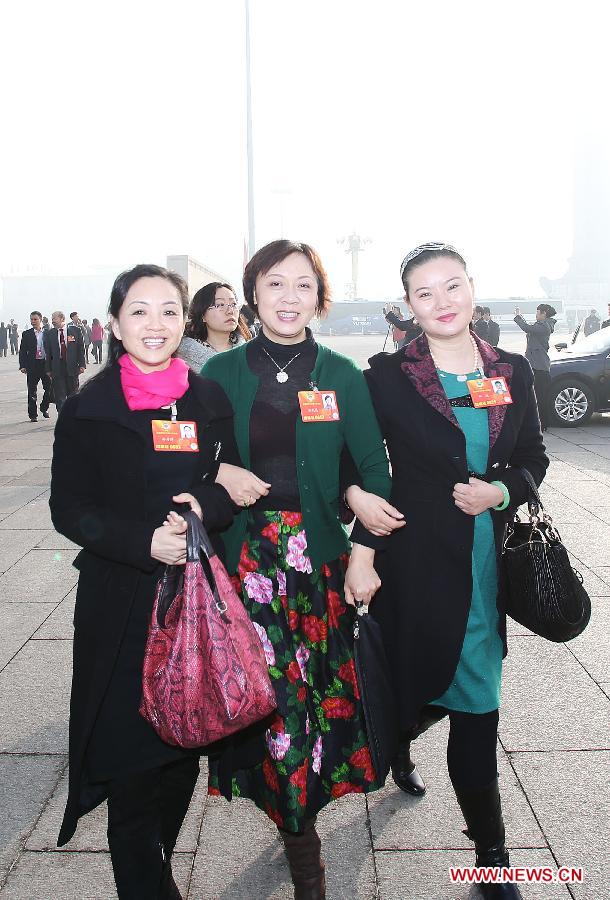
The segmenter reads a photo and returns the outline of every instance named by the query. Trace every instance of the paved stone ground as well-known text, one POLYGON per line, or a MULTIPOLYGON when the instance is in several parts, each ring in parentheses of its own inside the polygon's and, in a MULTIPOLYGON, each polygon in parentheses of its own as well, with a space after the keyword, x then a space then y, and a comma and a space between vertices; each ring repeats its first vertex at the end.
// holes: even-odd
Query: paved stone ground
MULTIPOLYGON (((10 357, 0 360, 0 824, 0 895, 7 900, 105 900, 116 896, 107 852, 103 807, 84 819, 73 841, 59 852, 55 846, 66 790, 67 714, 70 678, 71 620, 77 574, 71 565, 77 549, 52 529, 47 504, 55 413, 34 425, 26 419, 25 382, 10 357)), ((523 896, 532 900, 598 900, 610 896, 610 857, 608 791, 610 764, 610 417, 605 415, 581 430, 558 430, 547 436, 553 462, 542 492, 592 596, 593 618, 586 633, 568 645, 552 645, 513 626, 505 672, 498 761, 513 864, 584 865, 587 874, 583 885, 523 887, 523 896)), ((448 866, 471 863, 473 856, 447 776, 445 762, 446 729, 441 724, 415 744, 415 755, 430 789, 421 801, 404 796, 392 783, 373 796, 345 798, 322 813, 320 822, 328 868, 329 900, 465 900, 469 890, 449 885, 448 866)), ((204 772, 177 847, 175 871, 185 897, 212 900, 291 897, 289 878, 273 825, 246 802, 206 799, 204 772)), ((382 338, 336 339, 335 346, 361 361, 381 348, 382 338)))

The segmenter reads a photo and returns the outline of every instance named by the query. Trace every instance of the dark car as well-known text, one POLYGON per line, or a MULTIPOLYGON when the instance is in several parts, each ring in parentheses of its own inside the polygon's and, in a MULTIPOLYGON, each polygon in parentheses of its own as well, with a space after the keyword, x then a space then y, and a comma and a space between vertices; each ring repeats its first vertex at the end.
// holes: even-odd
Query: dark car
POLYGON ((603 412, 610 411, 610 326, 584 338, 573 344, 555 344, 557 351, 551 358, 551 384, 549 394, 549 424, 571 427, 581 426, 589 420, 594 412, 603 412))

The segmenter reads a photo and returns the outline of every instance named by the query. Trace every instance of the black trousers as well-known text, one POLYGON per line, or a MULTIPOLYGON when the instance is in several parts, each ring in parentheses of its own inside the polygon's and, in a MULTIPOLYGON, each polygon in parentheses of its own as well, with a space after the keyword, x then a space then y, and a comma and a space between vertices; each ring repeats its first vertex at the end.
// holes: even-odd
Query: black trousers
POLYGON ((27 370, 28 418, 33 419, 37 418, 38 414, 37 392, 38 384, 41 380, 43 389, 43 395, 40 407, 41 412, 46 412, 50 404, 51 388, 51 380, 45 370, 45 361, 36 359, 31 368, 27 370))
POLYGON ((53 388, 57 412, 59 413, 66 399, 74 394, 78 391, 79 383, 79 375, 69 375, 67 371, 66 362, 60 363, 60 371, 53 374, 53 388))
POLYGON ((173 895, 168 892, 168 882, 170 875, 170 861, 181 826, 188 810, 199 772, 199 759, 195 756, 108 782, 108 839, 115 881, 119 900, 162 900, 173 895))
POLYGON ((539 370, 534 370, 534 387, 538 408, 541 425, 545 429, 548 424, 548 413, 549 391, 551 379, 550 372, 539 370))

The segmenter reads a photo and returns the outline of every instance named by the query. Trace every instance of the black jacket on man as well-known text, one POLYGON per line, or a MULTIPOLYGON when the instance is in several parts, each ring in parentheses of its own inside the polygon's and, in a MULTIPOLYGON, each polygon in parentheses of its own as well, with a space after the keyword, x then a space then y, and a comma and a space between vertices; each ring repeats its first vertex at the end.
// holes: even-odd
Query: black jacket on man
MULTIPOLYGON (((86 367, 83 337, 81 329, 69 324, 66 329, 66 371, 68 375, 74 377, 79 375, 79 369, 86 367)), ((46 363, 47 371, 54 377, 61 375, 62 371, 58 328, 50 328, 45 334, 46 363)))
MULTIPOLYGON (((406 732, 416 721, 423 706, 441 696, 450 685, 458 663, 466 629, 472 594, 472 560, 475 518, 462 512, 455 504, 452 494, 456 482, 468 483, 466 441, 444 391, 427 348, 427 338, 421 337, 402 350, 373 357, 365 374, 393 470, 390 502, 405 515, 406 525, 386 539, 385 550, 375 557, 382 585, 370 608, 374 617, 380 622, 398 700, 401 727, 406 732)), ((511 504, 505 511, 491 510, 498 562, 505 525, 527 496, 527 484, 519 468, 528 468, 537 484, 542 482, 548 463, 541 434, 530 364, 522 356, 497 350, 477 340, 486 376, 507 377, 513 404, 488 409, 490 444, 487 472, 481 474, 485 481, 502 480, 510 492, 511 504)), ((501 583, 497 599, 500 634, 506 647, 504 593, 501 583)))
POLYGON ((19 368, 24 369, 28 372, 32 372, 40 361, 36 359, 37 345, 36 330, 32 327, 23 331, 19 349, 19 368))
MULTIPOLYGON (((147 481, 142 461, 146 447, 123 397, 118 364, 107 368, 66 402, 57 420, 52 467, 50 507, 55 529, 83 548, 74 562, 79 574, 74 621, 74 654, 69 737, 69 795, 58 843, 63 846, 73 835, 79 818, 106 798, 105 784, 88 782, 85 756, 96 718, 110 680, 140 580, 162 566, 150 556, 151 542, 156 525, 145 519, 147 481)), ((200 501, 207 530, 217 531, 232 523, 233 505, 225 489, 214 482, 220 460, 241 465, 234 440, 232 409, 222 389, 216 383, 191 373, 189 377, 189 419, 196 421, 200 448, 195 479, 188 489, 200 501)), ((231 743, 227 752, 231 757, 230 765, 251 764, 249 748, 241 752, 231 743)), ((257 735, 256 752, 265 746, 257 735)))

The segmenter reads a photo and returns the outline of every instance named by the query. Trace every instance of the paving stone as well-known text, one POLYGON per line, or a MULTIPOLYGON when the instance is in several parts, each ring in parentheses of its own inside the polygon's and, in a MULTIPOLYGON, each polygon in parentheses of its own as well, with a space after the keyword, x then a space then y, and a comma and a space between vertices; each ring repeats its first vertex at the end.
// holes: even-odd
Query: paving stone
POLYGON ((566 485, 563 493, 576 503, 584 507, 588 507, 593 505, 610 507, 610 486, 589 481, 576 481, 566 485))
MULTIPOLYGON (((467 848, 472 846, 462 831, 465 826, 447 772, 446 753, 449 722, 445 719, 433 727, 413 743, 412 756, 427 786, 427 792, 423 798, 414 798, 399 790, 390 777, 382 790, 369 795, 368 804, 373 844, 376 851, 385 850, 441 849, 446 847, 467 848)), ((498 767, 508 846, 531 847, 545 847, 546 843, 510 766, 505 753, 498 746, 498 767)))
POLYGON ((0 574, 4 573, 14 565, 18 560, 22 558, 32 549, 38 545, 40 541, 49 536, 50 532, 37 530, 35 531, 2 531, 0 534, 0 574))
POLYGON ((596 576, 609 585, 610 585, 610 566, 594 566, 592 570, 596 576))
POLYGON ((591 597, 592 610, 591 621, 583 633, 578 637, 569 642, 568 647, 589 674, 596 682, 605 681, 610 681, 610 598, 591 597))
POLYGON ((77 552, 70 550, 55 551, 33 549, 7 572, 0 576, 0 595, 8 602, 39 602, 44 603, 61 601, 74 587, 78 579, 78 573, 72 564, 77 552))
POLYGON ((11 484, 0 487, 0 518, 4 521, 16 511, 44 492, 44 488, 39 486, 15 485, 11 484))
POLYGON ((610 681, 608 682, 601 682, 600 681, 599 686, 602 690, 609 698, 610 700, 610 681))
POLYGON ((13 477, 20 476, 28 472, 37 467, 37 462, 32 460, 14 459, 8 459, 6 460, 0 460, 0 475, 9 475, 13 477))
MULTIPOLYGON (((288 868, 276 828, 270 820, 249 801, 239 800, 228 803, 221 798, 211 797, 206 806, 191 890, 192 897, 250 898, 258 895, 280 899, 293 897, 288 868)), ((367 825, 366 802, 362 794, 342 798, 322 810, 317 820, 327 868, 328 898, 366 899, 375 897, 375 874, 372 849, 367 825)))
POLYGON ((46 489, 50 483, 51 473, 51 467, 50 462, 42 465, 37 465, 26 473, 14 479, 12 483, 16 485, 20 484, 39 485, 43 485, 46 489))
POLYGON ((610 509, 602 507, 596 506, 592 506, 588 509, 591 515, 605 523, 610 525, 610 509))
MULTIPOLYGON (((449 872, 450 866, 469 866, 473 864, 474 853, 461 850, 451 849, 439 851, 409 851, 376 853, 376 859, 379 887, 379 900, 473 900, 481 896, 475 888, 451 885, 449 872)), ((571 894, 564 885, 518 885, 524 900, 569 900, 571 894)), ((548 850, 516 850, 511 853, 511 863, 520 866, 550 866, 556 868, 552 855, 548 850)))
MULTIPOLYGON (((59 851, 47 853, 25 851, 10 874, 2 890, 2 900, 110 900, 117 897, 109 853, 72 853, 59 851)), ((180 891, 186 898, 192 864, 193 854, 175 854, 172 863, 175 880, 180 891)))
MULTIPOLYGON (((62 777, 27 842, 26 849, 33 851, 55 850, 68 792, 68 776, 67 771, 62 777)), ((108 850, 108 843, 106 834, 107 822, 107 807, 105 802, 80 819, 75 835, 65 846, 65 850, 77 852, 99 852, 108 850)), ((191 805, 177 841, 176 850, 182 852, 196 852, 200 829, 207 797, 207 770, 204 762, 201 767, 202 773, 198 781, 191 805)))
POLYGON ((599 752, 551 753, 540 754, 530 753, 514 754, 513 765, 535 809, 552 851, 561 866, 585 866, 585 882, 581 885, 572 885, 571 889, 576 900, 600 900, 608 895, 610 880, 610 856, 608 850, 608 824, 610 820, 610 796, 607 788, 610 783, 610 751, 599 752))
POLYGON ((598 444, 584 444, 581 446, 585 449, 595 453, 600 456, 610 460, 610 449, 601 442, 598 444))
POLYGON ((0 734, 0 752, 23 753, 65 753, 67 749, 69 697, 71 677, 72 646, 70 641, 31 641, 25 646, 0 674, 0 720, 2 727, 0 734))
POLYGON ((66 537, 53 530, 52 532, 48 532, 36 545, 36 549, 60 549, 58 550, 72 549, 78 552, 81 548, 66 537))
POLYGON ((552 643, 538 637, 515 637, 511 641, 509 654, 504 663, 502 702, 499 731, 502 744, 506 750, 553 750, 595 749, 608 747, 610 732, 610 705, 606 703, 597 687, 565 645, 552 643))
POLYGON ((577 559, 571 554, 569 554, 572 565, 581 575, 583 579, 583 585, 591 598, 596 597, 610 597, 610 584, 601 578, 591 569, 582 563, 582 561, 577 559))
POLYGON ((0 631, 0 670, 4 668, 25 643, 54 610, 56 604, 31 603, 17 604, 0 601, 0 620, 2 624, 0 631))
MULTIPOLYGON (((76 595, 76 586, 60 604, 56 606, 54 610, 51 614, 37 630, 32 634, 32 640, 55 640, 60 639, 72 641, 74 636, 73 620, 76 595)), ((22 604, 12 604, 17 608, 22 604)))
POLYGON ((565 524, 561 526, 561 537, 568 551, 590 568, 599 565, 600 561, 610 560, 610 525, 596 521, 595 527, 584 528, 580 525, 565 524))
POLYGON ((22 756, 6 755, 0 754, 0 807, 2 811, 0 818, 0 884, 16 858, 55 786, 65 762, 64 757, 26 755, 22 756))
MULTIPOLYGON (((45 490, 42 494, 7 517, 0 521, 0 530, 13 530, 13 531, 38 529, 48 531, 53 529, 48 502, 49 495, 49 491, 45 490)), ((31 490, 40 490, 40 488, 31 488, 31 490)))
POLYGON ((207 801, 191 884, 191 897, 203 900, 251 900, 256 897, 272 900, 292 900, 293 890, 288 867, 276 826, 246 799, 236 799, 229 804, 223 798, 211 797, 207 801))

